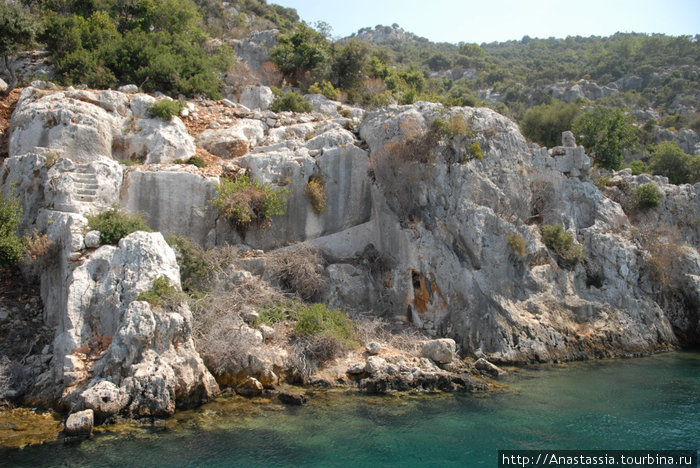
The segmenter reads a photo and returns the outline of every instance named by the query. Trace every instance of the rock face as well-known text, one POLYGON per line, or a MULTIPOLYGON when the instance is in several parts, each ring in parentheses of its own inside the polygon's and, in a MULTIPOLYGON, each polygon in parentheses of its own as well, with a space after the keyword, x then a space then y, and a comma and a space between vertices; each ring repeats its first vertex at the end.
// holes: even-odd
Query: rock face
MULTIPOLYGON (((614 173, 603 190, 592 183, 592 162, 570 134, 564 134, 562 146, 547 150, 527 143, 513 122, 486 108, 449 108, 429 103, 387 107, 365 114, 316 96, 306 97, 318 111, 310 114, 249 110, 229 102, 227 117, 196 136, 197 145, 225 159, 220 168, 228 175, 245 173, 274 189, 287 189, 286 214, 273 216, 269 226, 253 225, 243 232, 214 209, 217 177, 188 165, 167 163, 194 154, 194 142, 178 117, 169 123, 148 118, 147 109, 156 99, 136 92, 56 90, 45 86, 24 89, 11 122, 10 154, 0 170, 2 191, 22 193, 22 230, 46 233, 58 250, 54 265, 41 272, 45 322, 57 328, 50 371, 38 379, 36 397, 75 410, 91 409, 99 422, 114 414, 163 415, 213 396, 218 389, 191 342, 191 311, 179 302, 156 308, 136 298, 162 276, 179 288, 179 273, 174 254, 160 233, 133 233, 115 246, 97 246, 96 233, 86 232, 87 217, 115 205, 142 213, 157 232, 186 235, 205 247, 229 243, 269 251, 298 243, 321 249, 326 287, 322 298, 329 306, 383 314, 396 321, 409 321, 439 339, 425 344, 422 360, 400 363, 383 352, 347 369, 361 387, 375 393, 404 388, 471 388, 476 383, 443 373, 437 366, 453 366, 456 351, 497 362, 527 362, 638 355, 700 340, 700 258, 697 254, 700 185, 672 186, 663 178, 614 173), (540 227, 559 224, 584 250, 583 262, 571 264, 545 245, 540 227), (644 212, 631 203, 634 189, 651 182, 663 193, 660 206, 644 212), (308 190, 310 180, 320 181, 326 208, 316 210, 308 190), (136 158, 147 165, 126 168, 116 161, 136 158), (433 134, 436 118, 448 123, 450 131, 433 134)), ((273 335, 240 323, 250 345, 231 368, 216 375, 220 382, 256 392, 284 378, 286 352, 275 347, 273 335)), ((265 276, 265 265, 252 257, 244 274, 265 276)), ((589 92, 583 82, 575 93, 589 92)))
POLYGON ((186 159, 195 153, 194 143, 178 117, 169 122, 148 118, 146 109, 156 101, 152 97, 139 94, 129 94, 113 91, 70 90, 51 92, 29 86, 22 92, 11 122, 9 145, 10 157, 35 152, 37 148, 45 148, 61 157, 65 157, 79 164, 89 163, 101 157, 107 157, 119 160, 142 158, 149 163, 166 162, 179 158, 186 159))
POLYGON ((270 30, 266 31, 254 31, 244 38, 240 40, 233 41, 233 45, 235 54, 239 59, 246 61, 251 68, 257 70, 261 68, 264 63, 269 61, 269 53, 270 49, 278 44, 277 36, 279 32, 276 30, 270 30))

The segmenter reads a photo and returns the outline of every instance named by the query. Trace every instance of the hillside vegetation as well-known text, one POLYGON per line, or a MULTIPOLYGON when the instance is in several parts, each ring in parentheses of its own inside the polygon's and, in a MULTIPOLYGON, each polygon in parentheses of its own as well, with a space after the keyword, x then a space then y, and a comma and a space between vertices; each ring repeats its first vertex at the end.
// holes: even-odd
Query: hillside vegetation
MULTIPOLYGON (((524 38, 518 41, 486 43, 435 43, 403 30, 397 24, 364 28, 346 39, 332 40, 330 26, 322 22, 312 26, 301 20, 295 10, 258 0, 220 1, 212 0, 88 0, 23 0, 26 11, 35 17, 38 28, 27 29, 47 50, 60 83, 102 88, 135 83, 144 91, 188 96, 203 95, 220 99, 225 84, 249 83, 251 74, 235 64, 232 43, 255 31, 278 29, 278 44, 269 50, 269 61, 264 64, 265 84, 291 88, 370 108, 421 101, 439 102, 449 106, 487 106, 517 121, 527 139, 548 147, 559 145, 561 132, 572 128, 599 165, 616 170, 626 163, 636 172, 651 171, 665 175, 678 171, 677 164, 663 160, 666 156, 680 162, 682 175, 673 180, 698 181, 697 136, 679 135, 684 128, 700 132, 700 44, 697 36, 671 37, 659 34, 618 33, 610 37, 524 38), (610 110, 619 110, 615 122, 595 120, 602 116, 611 116, 610 110), (670 142, 659 150, 658 143, 670 142)), ((305 110, 277 102, 274 109, 305 110)), ((16 52, 10 47, 5 47, 5 55, 16 52)), ((286 100, 293 95, 276 92, 286 100)))

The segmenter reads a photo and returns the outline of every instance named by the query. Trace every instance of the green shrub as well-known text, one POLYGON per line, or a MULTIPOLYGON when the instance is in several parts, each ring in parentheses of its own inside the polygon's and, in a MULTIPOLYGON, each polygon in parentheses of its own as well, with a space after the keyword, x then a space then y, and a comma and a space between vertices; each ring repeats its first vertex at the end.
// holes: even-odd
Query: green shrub
POLYGON ((486 154, 483 153, 480 145, 478 142, 474 142, 469 146, 468 151, 472 156, 477 158, 478 159, 482 159, 486 157, 486 154))
POLYGON ((308 90, 308 94, 321 94, 327 98, 331 100, 337 100, 340 98, 341 94, 340 90, 336 89, 330 82, 326 81, 322 81, 320 84, 317 82, 310 86, 308 90))
POLYGON ((597 107, 592 110, 578 116, 572 124, 572 130, 580 144, 584 146, 587 152, 595 158, 596 164, 605 168, 615 170, 619 169, 623 160, 623 151, 632 147, 636 143, 637 137, 634 126, 629 117, 625 115, 621 109, 609 109, 601 107, 597 107))
POLYGON ((307 184, 305 191, 305 193, 316 213, 321 214, 325 209, 326 205, 325 184, 322 178, 318 177, 312 177, 307 184))
POLYGON ((0 194, 0 267, 6 268, 14 266, 22 260, 25 252, 25 245, 21 238, 17 237, 16 230, 21 220, 22 211, 19 196, 10 196, 6 197, 0 194))
POLYGON ((218 198, 213 201, 220 214, 232 220, 240 229, 244 230, 254 223, 264 226, 269 224, 272 215, 281 215, 286 212, 287 200, 286 195, 291 192, 286 189, 273 189, 269 186, 250 179, 249 175, 243 175, 234 180, 222 177, 219 184, 216 188, 218 193, 218 198))
POLYGON ((635 191, 637 207, 644 210, 659 206, 661 198, 661 192, 654 184, 650 183, 639 186, 635 191))
POLYGON ((526 242, 525 238, 521 235, 517 233, 512 233, 507 236, 507 242, 513 253, 520 257, 526 257, 528 253, 527 254, 526 242))
POLYGON ((564 230, 562 226, 558 225, 542 225, 540 229, 545 245, 549 248, 554 251, 558 258, 560 265, 564 267, 572 267, 583 261, 584 256, 582 246, 575 242, 573 233, 564 230))
POLYGON ((195 156, 191 156, 185 163, 190 164, 195 166, 199 168, 202 168, 207 167, 208 164, 201 157, 195 156))
POLYGON ((134 213, 125 213, 116 208, 112 208, 95 216, 88 216, 88 228, 91 230, 96 230, 100 232, 100 243, 115 245, 124 237, 136 231, 142 231, 151 232, 150 228, 144 220, 138 215, 134 213))
POLYGON ((287 300, 270 304, 269 304, 257 309, 259 316, 252 325, 256 327, 262 324, 270 326, 287 321, 296 321, 300 309, 304 308, 303 304, 297 301, 291 300, 287 300))
POLYGON ((304 99, 302 95, 294 91, 290 91, 275 99, 270 108, 273 112, 289 111, 297 113, 308 113, 313 111, 313 108, 309 102, 304 99))
POLYGON ((438 138, 451 135, 451 131, 450 124, 446 121, 439 118, 435 118, 432 122, 430 127, 430 131, 438 138))
POLYGON ((610 181, 610 177, 606 176, 601 176, 595 180, 594 185, 600 189, 607 187, 610 181))
POLYGON ((204 249, 188 238, 183 236, 169 236, 165 239, 171 247, 176 250, 178 264, 180 268, 181 281, 183 290, 189 293, 204 292, 209 290, 211 286, 210 281, 214 272, 219 268, 210 258, 208 258, 204 249))
POLYGON ((563 132, 571 129, 572 123, 580 108, 578 104, 573 103, 569 104, 559 101, 555 101, 550 104, 544 104, 532 107, 526 111, 520 123, 520 127, 524 136, 529 139, 539 144, 550 148, 561 145, 561 137, 563 132))
POLYGON ((693 183, 700 181, 700 156, 693 156, 686 153, 674 142, 664 141, 655 146, 650 157, 651 162, 650 166, 654 174, 668 177, 670 183, 674 184, 693 183))
POLYGON ((645 173, 649 173, 649 168, 647 164, 643 161, 639 160, 635 160, 627 166, 632 170, 633 175, 640 175, 645 173))
POLYGON ((172 118, 178 115, 186 107, 184 102, 166 99, 162 99, 147 108, 149 116, 153 118, 159 118, 168 121, 172 120, 172 118))
POLYGON ((310 337, 323 336, 336 339, 347 345, 353 345, 355 338, 355 332, 354 325, 346 315, 338 309, 329 310, 324 304, 313 304, 298 311, 297 321, 294 327, 294 333, 300 337, 310 337))
POLYGON ((58 79, 64 84, 86 84, 91 87, 104 88, 123 83, 139 83, 145 92, 160 91, 173 96, 179 94, 191 95, 203 93, 218 100, 222 84, 216 74, 231 67, 236 59, 230 46, 222 45, 212 52, 207 52, 207 36, 198 25, 202 20, 193 2, 186 0, 131 2, 37 2, 46 4, 42 20, 40 40, 47 46, 58 79), (61 3, 61 8, 50 3, 61 3))
POLYGON ((166 277, 158 277, 153 282, 153 284, 150 290, 140 293, 135 300, 148 302, 153 307, 168 307, 183 301, 185 297, 175 286, 171 285, 170 280, 166 277))

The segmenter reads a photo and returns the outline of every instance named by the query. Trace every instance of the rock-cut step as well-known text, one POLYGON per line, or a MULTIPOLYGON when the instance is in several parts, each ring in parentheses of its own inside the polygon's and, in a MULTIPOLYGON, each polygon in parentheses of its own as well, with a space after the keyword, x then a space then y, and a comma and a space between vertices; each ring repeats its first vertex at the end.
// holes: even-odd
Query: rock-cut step
POLYGON ((74 183, 75 191, 75 200, 86 203, 91 203, 96 200, 97 192, 99 187, 97 178, 94 172, 89 172, 89 165, 85 164, 86 165, 77 165, 70 175, 74 183))

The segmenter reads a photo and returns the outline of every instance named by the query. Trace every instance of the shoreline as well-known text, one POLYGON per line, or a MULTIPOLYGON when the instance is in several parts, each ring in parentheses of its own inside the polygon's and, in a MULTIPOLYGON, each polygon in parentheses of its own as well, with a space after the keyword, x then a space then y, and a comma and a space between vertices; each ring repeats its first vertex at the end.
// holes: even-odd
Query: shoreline
MULTIPOLYGON (((225 420, 233 415, 244 418, 260 416, 267 412, 293 411, 302 406, 315 407, 334 404, 340 399, 362 400, 367 399, 385 404, 406 403, 419 400, 457 396, 468 393, 476 397, 485 397, 513 390, 512 383, 502 383, 496 378, 482 380, 489 385, 486 389, 478 390, 446 391, 441 390, 423 391, 390 391, 380 394, 373 394, 360 390, 357 385, 338 385, 328 388, 283 384, 273 389, 269 389, 259 396, 247 397, 237 394, 233 387, 228 387, 217 397, 195 408, 179 409, 169 418, 146 417, 142 418, 130 418, 118 416, 109 424, 96 425, 91 435, 69 436, 64 433, 65 414, 52 409, 24 406, 0 409, 0 450, 16 450, 39 445, 83 440, 94 437, 118 436, 126 434, 150 434, 161 431, 186 430, 208 425, 216 427, 216 420, 225 420), (280 393, 301 394, 307 396, 308 402, 298 406, 283 403, 278 397, 280 393)), ((558 370, 580 365, 588 365, 658 357, 671 354, 698 353, 699 349, 687 348, 653 353, 631 357, 600 358, 561 362, 534 363, 503 366, 507 373, 506 379, 523 378, 522 373, 543 370, 558 370)))

